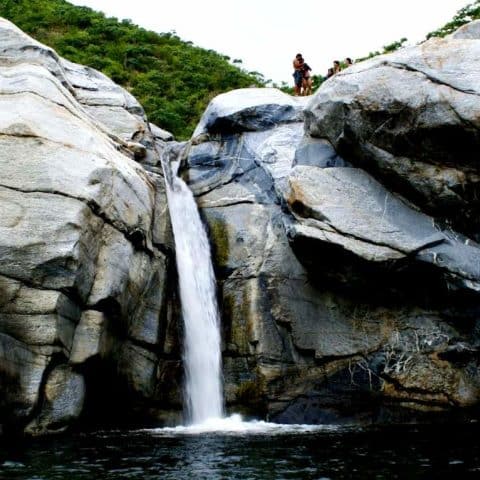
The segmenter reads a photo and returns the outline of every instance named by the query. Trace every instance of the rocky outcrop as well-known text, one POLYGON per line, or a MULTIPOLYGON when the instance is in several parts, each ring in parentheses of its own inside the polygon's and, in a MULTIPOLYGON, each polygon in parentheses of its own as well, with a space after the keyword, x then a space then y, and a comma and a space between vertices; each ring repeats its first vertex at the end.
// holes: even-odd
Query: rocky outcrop
POLYGON ((171 314, 172 295, 166 295, 173 287, 167 276, 172 255, 167 216, 163 180, 158 169, 158 153, 169 134, 155 127, 153 135, 142 108, 131 95, 98 72, 59 58, 55 52, 33 40, 7 21, 0 19, 0 202, 2 214, 0 220, 0 423, 35 434, 62 430, 81 414, 85 400, 92 406, 98 396, 107 395, 112 383, 127 397, 154 399, 158 374, 165 354, 161 346, 171 314), (90 386, 103 384, 105 389, 97 393, 90 386))
POLYGON ((450 288, 464 287, 476 291, 480 291, 480 272, 477 260, 480 246, 472 240, 449 230, 443 230, 436 224, 434 219, 408 205, 387 190, 364 171, 357 168, 334 168, 322 169, 298 166, 294 169, 289 178, 288 202, 298 221, 289 231, 292 238, 316 238, 320 241, 341 247, 345 251, 375 264, 388 264, 389 269, 400 263, 421 261, 439 268, 438 274, 450 288))
POLYGON ((459 39, 465 39, 480 40, 480 20, 474 20, 464 25, 451 34, 448 38, 459 39))
MULTIPOLYGON (((390 189, 416 204, 427 213, 474 238, 478 234, 479 180, 476 152, 480 141, 478 112, 480 107, 479 84, 479 63, 480 41, 460 38, 455 34, 449 38, 430 40, 418 46, 411 47, 355 65, 325 83, 312 101, 306 112, 306 131, 310 136, 329 140, 340 155, 355 166, 365 169, 390 189)), ((475 31, 472 25, 461 30, 475 31)))
POLYGON ((306 105, 273 89, 252 89, 220 95, 212 102, 201 121, 189 150, 183 173, 195 193, 210 233, 222 307, 225 375, 227 400, 232 410, 244 409, 283 422, 337 422, 413 421, 418 418, 468 417, 480 401, 480 378, 478 366, 479 257, 478 232, 478 165, 474 158, 478 145, 478 40, 461 40, 454 35, 361 63, 326 81, 306 105), (299 113, 284 115, 287 104, 292 111, 303 110, 305 123, 299 113))

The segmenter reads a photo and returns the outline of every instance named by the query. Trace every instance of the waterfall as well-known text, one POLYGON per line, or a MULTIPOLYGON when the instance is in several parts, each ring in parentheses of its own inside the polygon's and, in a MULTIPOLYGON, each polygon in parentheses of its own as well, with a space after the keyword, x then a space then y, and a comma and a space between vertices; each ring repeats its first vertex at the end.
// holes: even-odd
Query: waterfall
POLYGON ((168 204, 174 234, 177 265, 185 335, 183 356, 185 372, 185 384, 184 388, 188 418, 192 424, 198 424, 210 419, 220 419, 223 415, 220 326, 216 294, 216 283, 212 265, 209 242, 192 193, 183 180, 177 176, 178 160, 167 166, 166 159, 162 159, 166 180, 168 204))
POLYGON ((189 188, 177 174, 181 154, 176 147, 171 147, 160 155, 165 180, 169 210, 175 241, 176 257, 185 334, 183 356, 185 371, 185 402, 190 425, 170 428, 153 429, 158 434, 199 434, 209 432, 226 432, 263 434, 306 433, 329 429, 324 425, 283 425, 254 420, 246 422, 237 413, 225 418, 223 408, 220 323, 216 294, 216 285, 211 258, 209 241, 193 195, 189 188))

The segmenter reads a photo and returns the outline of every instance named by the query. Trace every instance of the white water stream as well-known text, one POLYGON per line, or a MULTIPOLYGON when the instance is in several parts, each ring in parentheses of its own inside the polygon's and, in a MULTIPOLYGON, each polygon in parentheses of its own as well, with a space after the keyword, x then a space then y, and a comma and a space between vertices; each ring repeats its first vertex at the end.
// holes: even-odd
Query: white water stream
POLYGON ((184 343, 185 387, 186 404, 189 423, 195 425, 222 418, 223 410, 220 324, 216 296, 216 284, 211 259, 209 242, 192 193, 182 179, 177 177, 178 161, 176 165, 164 166, 172 169, 171 182, 166 182, 169 208, 175 240, 176 257, 185 334, 184 343))

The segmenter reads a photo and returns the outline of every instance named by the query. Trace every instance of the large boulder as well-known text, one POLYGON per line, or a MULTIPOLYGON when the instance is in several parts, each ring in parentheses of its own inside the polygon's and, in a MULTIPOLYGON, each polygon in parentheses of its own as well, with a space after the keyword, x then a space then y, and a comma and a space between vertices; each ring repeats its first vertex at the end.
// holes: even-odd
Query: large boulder
POLYGON ((458 33, 443 39, 438 38, 357 64, 326 81, 312 99, 305 112, 307 133, 314 138, 328 139, 343 158, 356 166, 366 169, 391 189, 400 193, 432 215, 471 235, 475 235, 479 225, 477 212, 479 207, 480 179, 477 153, 480 143, 480 118, 478 114, 480 107, 480 41, 475 34, 464 36, 461 32, 475 32, 478 28, 472 25, 462 28, 458 33))
POLYGON ((391 273, 395 264, 417 261, 426 262, 437 267, 445 282, 453 288, 460 286, 480 291, 480 271, 477 259, 480 254, 480 245, 448 230, 444 231, 436 225, 434 219, 412 208, 387 190, 363 170, 355 168, 330 168, 322 169, 317 167, 297 166, 292 171, 289 178, 288 202, 298 221, 288 232, 294 240, 300 237, 315 238, 319 241, 339 246, 356 256, 373 263, 387 263, 391 273))
POLYGON ((304 99, 287 96, 278 90, 271 88, 247 88, 233 91, 218 96, 211 101, 201 119, 193 135, 194 138, 205 133, 231 133, 243 131, 256 131, 267 130, 281 123, 301 122, 304 99))
MULTIPOLYGON (((171 257, 168 218, 164 211, 157 219, 156 212, 165 209, 166 202, 162 174, 154 168, 159 164, 158 153, 171 138, 159 129, 153 135, 141 106, 130 94, 97 71, 63 60, 54 51, 32 39, 6 20, 0 19, 0 196, 0 380, 1 384, 0 423, 18 429, 25 425, 29 433, 38 434, 65 429, 83 410, 86 387, 103 383, 94 375, 114 374, 102 382, 116 385, 133 396, 154 401, 158 370, 162 363, 162 343, 170 317, 166 291, 171 290, 167 277, 171 257), (153 170, 148 172, 137 160, 142 161, 153 170)), ((95 399, 107 392, 87 391, 91 409, 95 410, 95 399)))

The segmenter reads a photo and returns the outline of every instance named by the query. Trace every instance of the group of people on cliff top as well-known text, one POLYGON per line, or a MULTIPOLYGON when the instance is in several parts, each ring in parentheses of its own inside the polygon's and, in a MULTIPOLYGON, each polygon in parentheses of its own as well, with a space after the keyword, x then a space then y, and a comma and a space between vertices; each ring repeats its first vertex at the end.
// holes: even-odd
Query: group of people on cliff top
MULTIPOLYGON (((305 61, 301 53, 298 53, 293 60, 293 65, 294 71, 293 75, 294 79, 294 91, 296 96, 304 96, 312 94, 312 87, 313 83, 311 73, 311 68, 305 61)), ((332 68, 329 68, 326 77, 327 79, 334 75, 342 70, 341 64, 339 60, 334 60, 332 68)), ((344 68, 350 67, 353 63, 351 58, 347 57, 344 62, 344 68)))

